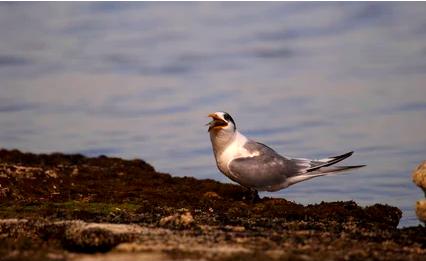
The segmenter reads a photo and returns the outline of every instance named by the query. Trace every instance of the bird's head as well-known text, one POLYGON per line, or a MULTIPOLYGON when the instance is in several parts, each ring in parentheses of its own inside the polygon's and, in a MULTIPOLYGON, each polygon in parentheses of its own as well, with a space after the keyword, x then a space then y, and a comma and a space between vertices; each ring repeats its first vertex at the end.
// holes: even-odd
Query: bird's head
POLYGON ((207 125, 209 126, 208 130, 209 132, 214 131, 214 132, 225 131, 234 132, 236 129, 236 125, 234 121, 230 115, 228 113, 224 112, 215 112, 210 114, 207 116, 212 118, 212 120, 207 125))

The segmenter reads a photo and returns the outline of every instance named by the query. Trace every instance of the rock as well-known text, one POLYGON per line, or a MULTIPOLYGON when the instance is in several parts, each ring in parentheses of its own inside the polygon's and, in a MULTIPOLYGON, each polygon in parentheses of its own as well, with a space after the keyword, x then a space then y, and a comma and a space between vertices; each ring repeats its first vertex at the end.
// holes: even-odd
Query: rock
POLYGON ((56 171, 52 170, 48 170, 44 172, 46 173, 45 174, 50 177, 53 178, 58 178, 58 175, 56 171))
POLYGON ((80 252, 107 252, 115 246, 121 242, 116 242, 115 238, 112 232, 104 229, 96 228, 93 228, 80 231, 75 231, 67 233, 65 237, 64 244, 66 248, 72 250, 80 252))
POLYGON ((426 200, 418 200, 416 204, 416 214, 419 220, 426 224, 426 200))
POLYGON ((412 176, 413 180, 413 182, 423 190, 426 197, 426 161, 423 161, 414 171, 412 176))
POLYGON ((48 155, 24 153, 0 149, 0 260, 26 260, 39 261, 64 256, 64 260, 124 260, 154 260, 148 253, 158 253, 160 260, 337 260, 345 259, 356 260, 426 260, 426 226, 397 228, 402 213, 398 208, 380 204, 362 207, 352 201, 340 202, 323 202, 318 204, 304 205, 282 199, 264 197, 256 203, 246 200, 249 193, 244 187, 231 184, 223 184, 213 180, 200 180, 188 177, 174 177, 168 174, 160 173, 143 161, 102 157, 90 158, 79 155, 52 154, 48 155), (110 250, 108 254, 86 254, 96 252, 104 252, 110 250))
POLYGON ((190 227, 193 223, 194 225, 194 220, 192 214, 188 211, 185 212, 181 214, 176 214, 164 217, 159 221, 159 225, 163 227, 166 226, 171 226, 175 228, 185 228, 190 227))
MULTIPOLYGON (((413 177, 413 182, 422 189, 425 194, 425 198, 426 196, 426 161, 423 161, 413 172, 412 179, 413 177)), ((416 202, 416 214, 419 220, 425 223, 426 225, 426 200, 421 200, 416 202)))
POLYGON ((236 226, 226 225, 224 228, 225 231, 239 232, 243 232, 246 231, 245 227, 241 226, 236 226))
POLYGON ((221 199, 221 197, 215 192, 209 191, 205 193, 204 192, 203 197, 210 199, 221 199))
POLYGON ((62 240, 62 244, 66 249, 78 252, 94 253, 95 252, 106 252, 121 243, 131 241, 134 235, 138 231, 133 226, 129 225, 107 224, 93 224, 82 222, 66 222, 66 227, 65 234, 62 240))
POLYGON ((1 184, 0 185, 0 200, 7 198, 8 195, 10 190, 9 189, 8 187, 3 188, 1 184))

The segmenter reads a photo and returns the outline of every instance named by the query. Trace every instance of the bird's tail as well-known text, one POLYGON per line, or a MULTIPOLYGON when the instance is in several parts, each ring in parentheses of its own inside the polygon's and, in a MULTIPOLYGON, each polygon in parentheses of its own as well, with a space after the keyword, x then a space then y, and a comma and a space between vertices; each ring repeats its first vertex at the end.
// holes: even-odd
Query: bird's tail
POLYGON ((353 169, 364 167, 367 165, 355 165, 351 166, 337 166, 323 167, 317 170, 320 172, 324 174, 330 174, 334 173, 347 171, 353 169))
MULTIPOLYGON (((335 164, 349 157, 353 154, 353 151, 340 155, 336 156, 318 160, 313 160, 310 162, 311 166, 311 167, 306 169, 305 172, 310 173, 308 172, 313 172, 327 167, 335 164)), ((320 171, 323 172, 325 171, 320 171)))
POLYGON ((359 168, 366 166, 367 165, 340 166, 331 166, 347 158, 353 154, 353 151, 347 153, 337 156, 327 158, 318 160, 314 160, 310 161, 311 167, 305 169, 303 173, 289 178, 288 181, 290 185, 306 180, 311 179, 315 177, 327 175, 332 174, 339 174, 339 173, 354 169, 359 168))

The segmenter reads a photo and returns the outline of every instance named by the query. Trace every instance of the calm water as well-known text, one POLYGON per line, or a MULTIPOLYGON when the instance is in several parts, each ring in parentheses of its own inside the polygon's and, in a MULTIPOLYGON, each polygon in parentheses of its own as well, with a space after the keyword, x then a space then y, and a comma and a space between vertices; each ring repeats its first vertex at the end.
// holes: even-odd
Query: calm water
POLYGON ((426 156, 426 3, 12 3, 1 3, 0 8, 0 146, 35 152, 79 152, 88 155, 104 154, 130 158, 143 158, 155 166, 158 171, 230 182, 216 170, 205 123, 209 112, 223 110, 232 114, 241 132, 266 144, 287 156, 319 158, 355 150, 354 156, 347 160, 346 164, 369 164, 365 168, 347 175, 314 179, 272 194, 302 203, 317 203, 322 201, 353 200, 363 205, 379 202, 398 206, 405 212, 400 226, 418 225, 414 210, 415 201, 424 195, 411 183, 411 172, 426 156))

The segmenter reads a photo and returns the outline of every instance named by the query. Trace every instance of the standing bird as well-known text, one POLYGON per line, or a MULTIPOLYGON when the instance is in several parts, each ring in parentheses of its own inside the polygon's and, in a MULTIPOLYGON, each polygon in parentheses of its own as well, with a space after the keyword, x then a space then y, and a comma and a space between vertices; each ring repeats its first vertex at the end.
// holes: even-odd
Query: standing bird
POLYGON ((282 156, 269 147, 263 144, 247 138, 237 131, 235 122, 229 114, 225 112, 216 112, 208 115, 213 120, 207 124, 210 137, 217 166, 220 171, 229 178, 243 186, 252 190, 254 199, 259 199, 257 191, 278 191, 296 183, 320 176, 331 174, 365 166, 366 165, 348 166, 331 166, 353 155, 353 151, 337 156, 317 160, 313 160, 301 158, 291 158, 282 156))

